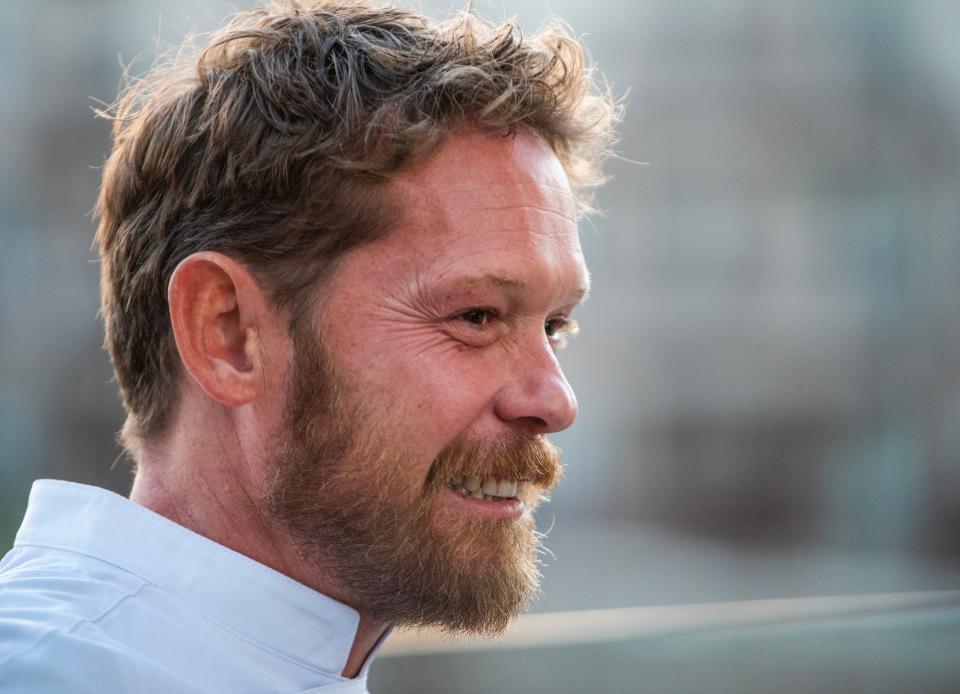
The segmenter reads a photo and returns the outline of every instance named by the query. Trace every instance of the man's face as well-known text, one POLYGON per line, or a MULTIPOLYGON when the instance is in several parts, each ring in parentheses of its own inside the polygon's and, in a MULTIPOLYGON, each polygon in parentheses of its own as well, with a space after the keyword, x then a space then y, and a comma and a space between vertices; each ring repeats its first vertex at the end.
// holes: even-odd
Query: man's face
POLYGON ((303 555, 332 571, 351 602, 380 619, 402 625, 433 625, 452 631, 498 633, 527 603, 538 587, 537 538, 531 514, 542 493, 552 487, 560 473, 558 456, 543 435, 569 427, 576 415, 576 400, 557 363, 556 352, 588 282, 576 228, 574 203, 561 165, 543 140, 525 133, 509 139, 466 133, 453 138, 428 162, 399 176, 390 184, 403 213, 401 223, 385 238, 355 250, 343 258, 324 291, 327 298, 313 324, 294 331, 296 356, 284 432, 273 460, 277 475, 269 495, 271 509, 300 542, 303 555))

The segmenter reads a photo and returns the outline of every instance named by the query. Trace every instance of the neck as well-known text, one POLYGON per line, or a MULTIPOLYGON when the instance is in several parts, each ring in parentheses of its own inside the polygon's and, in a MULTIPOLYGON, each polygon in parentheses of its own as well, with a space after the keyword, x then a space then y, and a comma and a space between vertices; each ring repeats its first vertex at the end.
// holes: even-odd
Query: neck
POLYGON ((387 624, 377 622, 361 614, 361 620, 346 663, 341 676, 352 678, 357 676, 374 648, 388 628, 387 624))
MULTIPOLYGON (((235 473, 241 467, 229 466, 227 474, 208 457, 202 465, 184 465, 176 454, 152 461, 143 450, 130 496, 131 500, 211 540, 236 551, 344 604, 351 604, 346 593, 330 576, 299 556, 294 544, 270 522, 257 498, 235 473)), ((360 614, 360 622, 342 676, 355 678, 389 625, 373 619, 352 605, 360 614)))

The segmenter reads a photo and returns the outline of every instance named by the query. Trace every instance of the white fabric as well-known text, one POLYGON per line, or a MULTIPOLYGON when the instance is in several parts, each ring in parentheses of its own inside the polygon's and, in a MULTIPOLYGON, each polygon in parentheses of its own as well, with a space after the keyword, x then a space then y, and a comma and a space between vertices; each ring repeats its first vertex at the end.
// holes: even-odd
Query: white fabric
POLYGON ((0 692, 97 694, 290 693, 322 692, 359 694, 364 692, 372 653, 356 679, 341 677, 360 620, 357 611, 107 490, 48 479, 33 484, 27 511, 13 548, 0 563, 0 692))

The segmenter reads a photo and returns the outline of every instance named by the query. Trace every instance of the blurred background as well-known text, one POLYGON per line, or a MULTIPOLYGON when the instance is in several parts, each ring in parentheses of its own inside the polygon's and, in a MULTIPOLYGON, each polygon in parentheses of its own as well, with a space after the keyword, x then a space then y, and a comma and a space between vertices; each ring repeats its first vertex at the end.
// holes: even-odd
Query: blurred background
MULTIPOLYGON (((577 425, 555 439, 566 453, 567 477, 537 517, 550 549, 538 612, 818 596, 949 590, 960 587, 960 97, 960 4, 944 1, 634 0, 514 0, 508 4, 479 1, 476 10, 495 19, 515 15, 529 33, 554 13, 570 23, 627 106, 619 150, 628 161, 611 161, 612 180, 596 201, 605 214, 582 224, 584 249, 595 280, 591 298, 578 314, 583 332, 561 356, 582 408, 577 425)), ((135 74, 187 33, 214 29, 236 5, 214 1, 44 0, 7 5, 0 28, 0 522, 0 552, 11 546, 33 479, 51 477, 96 484, 127 494, 132 479, 113 439, 123 420, 97 317, 97 276, 91 210, 110 143, 108 123, 95 118, 91 108, 115 98, 123 67, 133 60, 135 74)), ((422 671, 397 656, 374 667, 375 691, 427 691, 422 671), (405 671, 420 689, 404 689, 405 671)), ((690 659, 673 650, 659 662, 666 672, 690 659)), ((697 644, 697 663, 730 662, 697 644)), ((956 683, 957 666, 937 660, 946 680, 956 683)), ((450 5, 425 1, 426 12, 445 16, 450 5)), ((595 691, 632 691, 615 678, 595 691)), ((459 674, 486 661, 458 663, 459 674)), ((873 667, 896 667, 874 656, 873 667)))

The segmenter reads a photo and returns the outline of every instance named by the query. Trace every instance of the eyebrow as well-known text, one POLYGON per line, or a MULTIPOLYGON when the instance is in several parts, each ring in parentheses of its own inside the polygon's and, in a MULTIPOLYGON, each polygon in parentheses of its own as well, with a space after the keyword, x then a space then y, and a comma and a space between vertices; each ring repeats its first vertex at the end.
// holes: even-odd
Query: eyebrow
MULTIPOLYGON (((457 277, 441 283, 440 287, 453 289, 454 287, 471 286, 487 286, 492 285, 502 289, 521 290, 529 288, 529 284, 516 277, 492 272, 479 275, 457 277)), ((578 286, 571 296, 575 303, 581 303, 587 299, 590 290, 589 275, 585 284, 578 286)))

